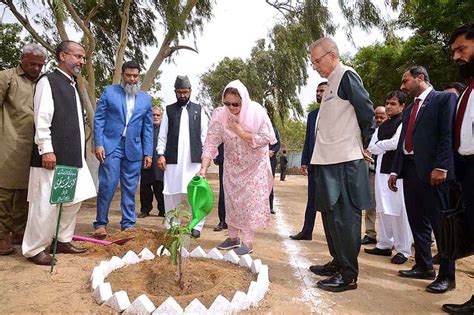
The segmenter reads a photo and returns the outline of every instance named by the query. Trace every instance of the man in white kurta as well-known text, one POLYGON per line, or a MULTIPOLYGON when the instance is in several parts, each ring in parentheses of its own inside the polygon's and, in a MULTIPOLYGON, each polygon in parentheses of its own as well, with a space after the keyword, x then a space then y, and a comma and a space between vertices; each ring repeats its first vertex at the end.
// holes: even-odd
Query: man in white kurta
MULTIPOLYGON (((48 265, 51 261, 51 257, 46 250, 51 243, 54 236, 58 217, 59 205, 53 205, 49 203, 56 159, 60 160, 58 144, 53 143, 52 139, 53 119, 57 108, 64 105, 59 102, 54 102, 52 89, 48 76, 43 76, 37 83, 34 99, 35 140, 38 152, 42 159, 43 167, 31 167, 30 172, 28 192, 29 210, 28 219, 22 246, 23 255, 34 263, 41 265, 48 265), (54 156, 54 163, 46 158, 54 156)), ((80 45, 74 42, 60 43, 61 50, 59 54, 59 66, 53 74, 58 78, 63 77, 74 89, 75 104, 77 116, 69 119, 77 119, 80 137, 80 144, 70 142, 71 147, 80 146, 82 165, 78 171, 78 177, 74 201, 64 205, 59 226, 58 243, 58 253, 80 253, 86 250, 74 246, 70 243, 73 236, 76 224, 76 216, 82 201, 94 197, 96 193, 94 184, 85 159, 85 140, 83 112, 75 82, 74 76, 80 74, 84 59, 84 50, 80 45)))
POLYGON ((375 189, 376 209, 379 222, 379 226, 378 241, 375 247, 371 249, 365 248, 364 251, 369 254, 384 256, 391 256, 393 246, 398 253, 392 258, 391 262, 397 264, 403 264, 411 254, 411 246, 413 239, 409 224, 404 201, 403 186, 402 179, 397 179, 398 191, 394 192, 389 189, 387 183, 390 176, 390 170, 393 159, 394 153, 397 147, 402 127, 401 122, 402 111, 405 105, 405 101, 406 95, 399 91, 395 91, 388 94, 385 103, 386 112, 390 119, 380 125, 376 130, 369 145, 368 149, 372 154, 377 155, 375 174, 375 189))
MULTIPOLYGON (((175 208, 181 204, 190 209, 187 197, 187 187, 192 178, 200 171, 200 157, 207 132, 208 120, 203 108, 199 105, 189 101, 191 90, 190 82, 186 76, 178 76, 175 85, 175 90, 178 102, 166 107, 160 127, 159 137, 156 150, 159 156, 158 163, 159 168, 164 170, 164 186, 163 193, 166 213, 175 208), (176 116, 175 112, 181 112, 177 116, 180 122, 170 119, 170 113, 176 116), (199 157, 197 160, 197 154, 193 157, 192 146, 199 150, 199 157), (192 126, 190 125, 200 126, 199 130, 194 130, 197 134, 191 134, 192 126), (176 133, 174 129, 179 123, 179 133, 176 133), (171 147, 170 142, 174 140, 175 145, 171 147), (200 118, 200 124, 195 121, 200 118), (199 139, 199 141, 192 140, 199 139)), ((199 237, 205 222, 204 218, 195 227, 192 232, 194 237, 199 237)), ((169 229, 169 220, 167 220, 167 226, 169 229)))

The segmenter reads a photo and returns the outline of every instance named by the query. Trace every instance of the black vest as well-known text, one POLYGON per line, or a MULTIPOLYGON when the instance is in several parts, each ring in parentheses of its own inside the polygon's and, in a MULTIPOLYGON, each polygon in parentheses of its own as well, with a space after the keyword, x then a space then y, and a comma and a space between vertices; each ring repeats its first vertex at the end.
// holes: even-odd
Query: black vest
MULTIPOLYGON (((178 143, 181 114, 183 107, 176 103, 166 107, 168 122, 168 130, 166 148, 164 153, 167 164, 177 164, 178 148, 178 143)), ((191 158, 191 163, 201 163, 202 148, 201 135, 201 106, 190 101, 186 107, 188 112, 189 120, 189 130, 191 158)))
MULTIPOLYGON (((76 99, 75 87, 71 85, 70 79, 56 69, 54 72, 46 75, 50 84, 51 88, 54 106, 54 113, 50 128, 52 144, 56 160, 56 165, 74 166, 80 168, 82 167, 81 146, 81 142, 76 99)), ((31 166, 36 167, 42 167, 42 159, 38 151, 38 146, 34 144, 32 153, 31 166)))
MULTIPOLYGON (((388 139, 392 138, 400 124, 402 123, 402 115, 401 113, 388 119, 379 126, 379 130, 377 136, 379 141, 388 139)), ((392 165, 395 155, 396 150, 385 152, 382 158, 381 168, 380 169, 380 173, 386 174, 390 174, 392 169, 392 165)))

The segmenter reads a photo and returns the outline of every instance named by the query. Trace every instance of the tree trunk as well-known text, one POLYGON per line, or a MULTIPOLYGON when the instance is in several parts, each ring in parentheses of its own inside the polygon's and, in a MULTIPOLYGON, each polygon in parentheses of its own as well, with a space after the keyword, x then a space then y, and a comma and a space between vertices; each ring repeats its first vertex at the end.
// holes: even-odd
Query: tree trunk
POLYGON ((121 29, 119 46, 118 47, 115 62, 115 66, 113 78, 112 83, 116 84, 120 82, 121 74, 121 68, 124 61, 124 56, 128 41, 128 35, 129 15, 131 3, 131 0, 125 0, 124 2, 123 9, 121 15, 121 29))

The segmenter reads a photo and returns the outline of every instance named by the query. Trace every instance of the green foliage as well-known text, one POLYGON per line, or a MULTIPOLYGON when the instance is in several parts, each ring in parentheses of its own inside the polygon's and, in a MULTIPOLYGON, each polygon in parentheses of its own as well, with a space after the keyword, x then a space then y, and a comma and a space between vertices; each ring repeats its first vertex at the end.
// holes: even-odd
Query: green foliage
POLYGON ((303 149, 306 130, 306 123, 296 119, 286 119, 282 121, 278 116, 273 123, 278 130, 280 136, 280 140, 281 150, 287 150, 287 152, 299 152, 303 149))
POLYGON ((17 23, 0 23, 0 46, 2 47, 0 51, 0 70, 4 70, 10 68, 18 66, 20 62, 21 53, 21 49, 25 44, 20 37, 22 26, 17 23))
POLYGON ((171 227, 165 232, 163 246, 160 253, 160 257, 164 254, 165 249, 169 251, 172 262, 178 269, 178 283, 182 290, 184 288, 182 264, 182 248, 187 245, 191 237, 191 232, 188 226, 183 224, 183 221, 189 222, 190 217, 189 212, 180 204, 177 208, 169 211, 163 221, 163 225, 168 220, 171 227))
POLYGON ((306 109, 306 112, 309 113, 315 110, 320 108, 320 104, 314 101, 309 104, 308 105, 306 109))
POLYGON ((400 89, 401 77, 404 71, 411 66, 416 65, 424 66, 428 71, 432 85, 437 89, 443 89, 448 83, 459 80, 457 76, 457 68, 451 59, 450 52, 440 43, 421 35, 414 35, 406 41, 401 41, 400 39, 388 41, 382 44, 379 43, 360 49, 350 63, 362 77, 365 86, 369 93, 372 100, 376 106, 384 104, 386 94, 391 91, 400 89))
POLYGON ((474 1, 470 0, 405 0, 398 21, 399 26, 408 27, 414 29, 417 33, 434 42, 444 43, 455 28, 460 25, 474 21, 474 1))

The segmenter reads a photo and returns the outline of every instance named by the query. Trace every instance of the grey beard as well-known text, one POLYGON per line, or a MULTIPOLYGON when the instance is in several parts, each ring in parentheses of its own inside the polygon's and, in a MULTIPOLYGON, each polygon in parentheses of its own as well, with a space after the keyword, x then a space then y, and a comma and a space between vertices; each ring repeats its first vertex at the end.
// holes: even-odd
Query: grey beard
POLYGON ((140 90, 140 83, 134 84, 126 84, 122 83, 122 86, 126 93, 127 94, 133 96, 135 96, 140 90))

